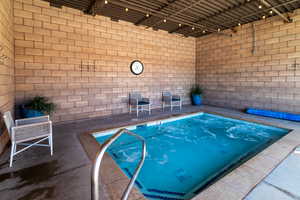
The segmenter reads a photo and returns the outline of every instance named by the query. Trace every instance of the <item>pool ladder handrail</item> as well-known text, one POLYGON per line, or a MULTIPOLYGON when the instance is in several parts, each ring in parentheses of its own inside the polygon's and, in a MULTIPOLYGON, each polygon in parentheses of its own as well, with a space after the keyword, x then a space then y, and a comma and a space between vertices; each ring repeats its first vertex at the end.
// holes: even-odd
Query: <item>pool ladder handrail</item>
POLYGON ((145 160, 146 154, 146 144, 144 138, 126 129, 121 129, 117 132, 101 145, 100 151, 99 151, 95 160, 94 163, 92 170, 92 176, 91 181, 92 185, 91 189, 92 195, 92 200, 100 200, 100 187, 99 189, 100 181, 99 177, 100 175, 100 168, 101 162, 106 151, 108 147, 124 133, 135 137, 142 142, 142 150, 143 148, 141 159, 138 164, 138 167, 136 168, 134 173, 122 196, 121 200, 127 200, 132 189, 134 185, 136 179, 142 167, 145 160))

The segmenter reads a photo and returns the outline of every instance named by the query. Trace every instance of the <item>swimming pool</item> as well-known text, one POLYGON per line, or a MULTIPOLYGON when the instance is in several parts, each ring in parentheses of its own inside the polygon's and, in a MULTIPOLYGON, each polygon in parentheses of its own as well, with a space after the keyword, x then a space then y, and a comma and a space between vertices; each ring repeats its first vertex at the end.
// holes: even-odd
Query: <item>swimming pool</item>
MULTIPOLYGON (((136 181, 136 185, 146 198, 151 199, 170 199, 168 200, 190 199, 197 194, 205 187, 225 174, 288 133, 289 130, 223 117, 206 113, 199 113, 191 115, 153 122, 143 125, 127 127, 128 129, 140 135, 145 138, 147 145, 147 156, 143 167, 136 181)), ((126 175, 130 178, 136 167, 141 155, 141 150, 139 141, 127 135, 122 135, 107 151, 126 175)), ((94 134, 98 142, 103 143, 114 131, 94 134)))

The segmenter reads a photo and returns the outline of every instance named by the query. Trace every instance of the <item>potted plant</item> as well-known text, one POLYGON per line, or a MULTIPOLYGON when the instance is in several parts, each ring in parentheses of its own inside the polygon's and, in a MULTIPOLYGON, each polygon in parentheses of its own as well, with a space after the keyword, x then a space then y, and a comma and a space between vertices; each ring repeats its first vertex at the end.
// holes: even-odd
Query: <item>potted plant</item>
POLYGON ((55 107, 54 103, 48 102, 49 101, 48 98, 40 96, 36 96, 26 104, 22 106, 21 110, 23 117, 28 118, 33 117, 37 117, 50 114, 54 111, 55 107))
POLYGON ((197 84, 196 84, 192 86, 191 91, 190 90, 193 105, 201 105, 202 103, 202 95, 203 91, 201 87, 197 84))

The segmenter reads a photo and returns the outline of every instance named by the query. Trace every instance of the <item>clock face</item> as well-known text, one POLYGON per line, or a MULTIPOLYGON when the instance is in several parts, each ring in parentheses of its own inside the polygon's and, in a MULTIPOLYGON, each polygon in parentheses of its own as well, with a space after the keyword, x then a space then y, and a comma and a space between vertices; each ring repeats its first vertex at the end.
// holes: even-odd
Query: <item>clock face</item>
POLYGON ((136 60, 132 62, 130 66, 131 70, 132 73, 136 75, 139 75, 143 72, 144 68, 143 64, 139 61, 137 60, 136 60))

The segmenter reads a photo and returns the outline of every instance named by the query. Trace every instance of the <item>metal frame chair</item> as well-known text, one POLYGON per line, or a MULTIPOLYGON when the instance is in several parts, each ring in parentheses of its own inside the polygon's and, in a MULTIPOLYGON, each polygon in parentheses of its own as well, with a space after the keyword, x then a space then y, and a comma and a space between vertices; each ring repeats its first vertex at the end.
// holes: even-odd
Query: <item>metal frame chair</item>
POLYGON ((182 101, 180 96, 178 95, 172 95, 172 93, 167 91, 163 91, 165 92, 162 92, 162 104, 163 112, 165 107, 165 106, 170 105, 171 109, 172 112, 174 106, 179 106, 181 111, 182 105, 182 101))
POLYGON ((137 92, 134 92, 129 94, 129 112, 131 113, 134 108, 135 108, 137 117, 138 117, 139 113, 139 111, 142 111, 147 110, 149 113, 150 116, 151 112, 151 103, 149 98, 145 98, 141 96, 141 94, 137 92))
POLYGON ((3 117, 12 143, 10 159, 10 167, 12 167, 13 159, 14 156, 28 149, 33 146, 37 146, 50 147, 51 157, 53 154, 53 146, 52 127, 52 123, 49 118, 49 116, 36 117, 17 120, 14 121, 10 111, 4 113, 3 117), (17 151, 17 145, 27 146, 21 149, 22 150, 17 151), (48 140, 48 144, 38 144, 46 140, 48 140), (34 140, 38 140, 32 143, 25 143, 34 140))

